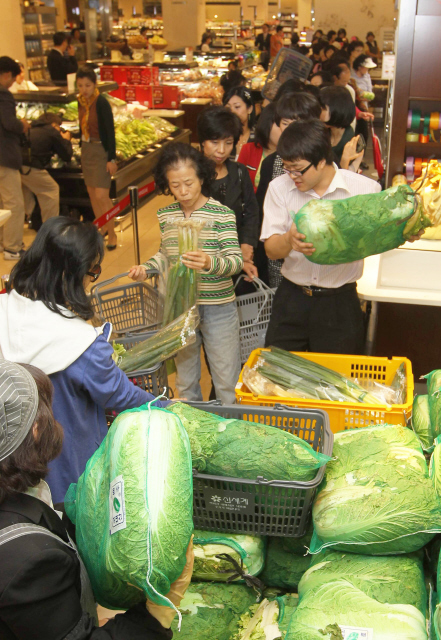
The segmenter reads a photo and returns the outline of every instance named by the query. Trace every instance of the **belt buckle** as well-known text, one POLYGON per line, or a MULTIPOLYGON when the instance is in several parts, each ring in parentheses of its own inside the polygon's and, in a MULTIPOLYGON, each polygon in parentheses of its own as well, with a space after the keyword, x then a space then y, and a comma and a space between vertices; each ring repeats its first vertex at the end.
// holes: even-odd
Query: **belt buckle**
POLYGON ((314 296, 313 295, 313 292, 311 288, 312 287, 302 287, 302 290, 304 294, 310 297, 314 296))

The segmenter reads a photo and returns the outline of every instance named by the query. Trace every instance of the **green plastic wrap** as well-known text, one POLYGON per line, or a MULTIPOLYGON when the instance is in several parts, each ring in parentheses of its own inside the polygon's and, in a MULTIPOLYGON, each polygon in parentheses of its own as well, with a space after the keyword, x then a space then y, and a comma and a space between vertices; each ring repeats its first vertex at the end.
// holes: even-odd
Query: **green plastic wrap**
POLYGON ((335 433, 332 459, 327 466, 323 483, 313 505, 314 535, 311 544, 311 552, 316 553, 327 546, 356 553, 377 555, 410 553, 424 547, 441 529, 441 502, 430 478, 425 458, 417 438, 413 431, 401 425, 379 425, 335 433))
POLYGON ((433 452, 430 459, 429 472, 430 477, 437 493, 441 498, 441 436, 435 439, 434 444, 435 444, 433 452))
POLYGON ((378 193, 358 195, 342 200, 312 199, 296 213, 291 213, 298 231, 306 236, 305 242, 312 243, 316 251, 306 258, 314 263, 328 265, 349 263, 399 247, 411 236, 416 234, 422 229, 432 225, 431 220, 424 214, 422 205, 418 202, 414 192, 408 185, 399 185, 378 193))
POLYGON ((423 450, 430 451, 433 449, 434 435, 433 430, 431 425, 429 405, 429 395, 418 395, 414 398, 412 414, 412 427, 420 442, 423 450))
POLYGON ((179 416, 189 436, 192 454, 193 465, 198 471, 213 475, 250 479, 262 476, 268 480, 293 480, 303 481, 312 480, 316 475, 318 468, 326 464, 330 457, 313 450, 309 444, 292 434, 281 429, 257 423, 225 418, 191 407, 183 403, 174 403, 169 410, 179 416))
POLYGON ((197 303, 197 273, 194 269, 190 269, 182 263, 181 256, 188 251, 197 251, 199 244, 199 235, 204 225, 204 221, 188 218, 190 219, 175 219, 169 223, 176 227, 179 256, 176 262, 170 267, 168 272, 164 307, 163 326, 165 326, 197 303))
MULTIPOLYGON (((226 559, 217 558, 221 554, 227 554, 240 565, 243 563, 243 569, 248 575, 257 576, 262 570, 264 565, 265 549, 265 539, 259 536, 232 534, 209 531, 195 530, 193 543, 194 547, 195 560, 192 580, 204 580, 220 582, 224 582, 231 579, 236 573, 234 566, 226 559)), ((241 580, 239 575, 235 580, 241 580)))
POLYGON ((176 618, 173 622, 171 628, 174 633, 174 637, 180 640, 230 640, 238 631, 240 618, 256 600, 256 595, 254 591, 244 585, 232 584, 202 582, 204 583, 191 583, 179 608, 182 615, 181 631, 178 633, 178 623, 176 618))
POLYGON ((259 578, 266 586, 279 588, 287 590, 297 590, 300 580, 311 564, 311 555, 298 555, 285 550, 284 545, 284 538, 269 537, 267 552, 264 569, 259 578))
POLYGON ((427 640, 426 623, 426 616, 414 606, 407 604, 382 603, 375 600, 346 580, 340 579, 310 589, 300 598, 300 602, 291 619, 286 640, 335 640, 369 638, 373 640, 427 640))
POLYGON ((192 514, 193 497, 191 455, 188 437, 178 417, 167 410, 146 405, 140 408, 123 412, 115 420, 100 447, 90 459, 76 486, 71 484, 65 499, 66 513, 76 525, 76 538, 79 551, 87 569, 97 602, 105 607, 123 609, 148 598, 158 604, 173 606, 166 597, 171 585, 181 574, 186 562, 186 551, 193 531, 192 514))
POLYGON ((275 599, 267 598, 263 599, 260 604, 254 604, 241 616, 239 624, 239 629, 237 633, 231 640, 275 640, 279 638, 284 639, 288 629, 291 618, 298 605, 298 598, 297 594, 286 594, 275 599))
POLYGON ((313 532, 313 525, 311 521, 307 531, 304 536, 300 537, 284 537, 280 540, 282 541, 282 546, 285 551, 299 555, 306 555, 309 549, 313 532))
POLYGON ((415 555, 391 556, 369 556, 328 550, 314 556, 310 567, 304 574, 299 583, 298 592, 301 599, 310 590, 327 583, 331 583, 336 580, 344 579, 373 599, 381 603, 400 604, 408 604, 418 608, 425 616, 427 605, 427 597, 422 560, 415 555))

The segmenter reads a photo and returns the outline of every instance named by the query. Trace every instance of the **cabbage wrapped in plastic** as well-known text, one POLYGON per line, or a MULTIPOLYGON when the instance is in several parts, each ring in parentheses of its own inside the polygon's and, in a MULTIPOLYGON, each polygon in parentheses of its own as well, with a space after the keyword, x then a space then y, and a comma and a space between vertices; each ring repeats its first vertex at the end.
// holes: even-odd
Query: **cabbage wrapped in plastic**
POLYGON ((409 428, 399 425, 376 425, 376 426, 345 431, 335 434, 332 460, 327 465, 324 481, 313 505, 314 536, 310 545, 313 554, 327 547, 354 553, 379 555, 408 553, 419 550, 441 531, 441 502, 430 478, 425 458, 416 436, 409 428))
POLYGON ((433 452, 431 456, 429 470, 429 474, 438 495, 441 496, 441 435, 435 441, 435 446, 433 452))
POLYGON ((241 579, 231 561, 223 556, 227 555, 239 565, 243 565, 244 572, 249 575, 256 576, 262 571, 264 565, 265 547, 265 539, 259 536, 224 533, 211 531, 195 530, 193 539, 195 560, 192 579, 223 582, 241 579))
POLYGON ((412 414, 412 427, 418 438, 419 439, 423 449, 427 451, 433 448, 434 435, 430 420, 429 401, 428 395, 418 395, 414 398, 412 414))
POLYGON ((299 600, 297 594, 285 594, 284 596, 278 597, 275 600, 264 598, 260 604, 253 604, 241 617, 239 623, 239 631, 231 640, 269 640, 284 639, 288 629, 291 618, 298 605, 299 600))
POLYGON ((406 185, 399 185, 378 193, 360 195, 341 200, 312 199, 297 212, 291 214, 299 232, 306 236, 305 242, 314 244, 315 252, 307 258, 313 263, 328 265, 348 263, 397 248, 422 229, 434 224, 424 212, 421 202, 411 188, 406 185))
POLYGON ((432 434, 434 439, 441 434, 441 370, 435 370, 423 377, 427 379, 428 401, 429 407, 429 411, 432 434))
POLYGON ((289 590, 297 590, 298 585, 304 573, 309 567, 311 563, 311 556, 293 553, 285 549, 284 542, 285 538, 269 537, 267 552, 264 569, 259 578, 266 586, 289 590))

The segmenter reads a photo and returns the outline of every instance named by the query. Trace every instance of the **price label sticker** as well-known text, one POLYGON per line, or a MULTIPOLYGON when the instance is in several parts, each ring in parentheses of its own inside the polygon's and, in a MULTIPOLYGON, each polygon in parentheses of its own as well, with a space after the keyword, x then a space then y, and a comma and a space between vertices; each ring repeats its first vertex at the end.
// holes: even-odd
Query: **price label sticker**
POLYGON ((125 496, 124 495, 124 480, 122 474, 113 480, 110 484, 109 499, 109 503, 110 533, 111 535, 121 530, 126 528, 125 496))
POLYGON ((343 640, 374 640, 374 633, 372 628, 368 628, 350 627, 340 625, 341 633, 342 631, 343 640))

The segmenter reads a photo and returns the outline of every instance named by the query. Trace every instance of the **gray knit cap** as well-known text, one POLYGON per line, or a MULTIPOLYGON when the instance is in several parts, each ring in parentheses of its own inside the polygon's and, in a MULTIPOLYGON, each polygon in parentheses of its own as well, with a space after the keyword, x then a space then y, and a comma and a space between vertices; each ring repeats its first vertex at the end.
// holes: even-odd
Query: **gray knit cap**
POLYGON ((2 461, 15 451, 24 440, 34 423, 39 403, 38 390, 34 379, 30 373, 20 365, 0 358, 0 461, 2 461))

